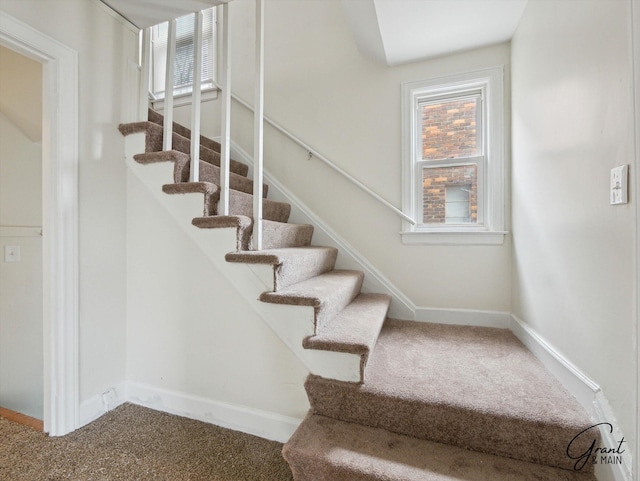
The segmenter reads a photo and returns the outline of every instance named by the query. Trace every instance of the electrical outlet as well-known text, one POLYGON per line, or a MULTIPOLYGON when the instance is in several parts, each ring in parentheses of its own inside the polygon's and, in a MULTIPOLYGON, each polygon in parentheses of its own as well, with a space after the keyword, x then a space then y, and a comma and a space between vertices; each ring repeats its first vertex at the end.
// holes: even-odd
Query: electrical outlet
POLYGON ((624 165, 611 169, 610 182, 610 205, 616 205, 628 203, 628 165, 624 165))
POLYGON ((105 411, 110 411, 116 400, 116 394, 115 389, 111 388, 106 391, 102 393, 102 399, 105 411))
POLYGON ((4 245, 4 262, 17 262, 21 260, 21 253, 20 246, 8 245, 4 245))

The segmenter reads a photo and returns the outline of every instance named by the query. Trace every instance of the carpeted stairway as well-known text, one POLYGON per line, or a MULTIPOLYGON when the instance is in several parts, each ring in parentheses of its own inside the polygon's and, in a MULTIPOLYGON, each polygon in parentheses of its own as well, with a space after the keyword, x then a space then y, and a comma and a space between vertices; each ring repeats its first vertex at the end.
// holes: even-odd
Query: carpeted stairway
MULTIPOLYGON (((337 249, 311 246, 313 226, 289 223, 290 205, 264 199, 263 251, 252 251, 252 182, 246 178, 248 167, 240 162, 231 161, 230 216, 218 216, 220 164, 220 144, 201 136, 200 182, 189 183, 190 130, 174 122, 173 151, 162 152, 162 115, 149 110, 149 121, 120 125, 123 135, 144 132, 146 152, 133 156, 137 163, 173 162, 174 182, 163 186, 163 192, 174 195, 203 194, 203 215, 192 220, 193 225, 203 229, 235 228, 237 236, 236 251, 226 254, 226 262, 273 265, 273 290, 260 295, 261 302, 314 307, 314 335, 299 340, 305 348, 360 355, 360 383, 333 380, 310 374, 305 385, 312 409, 282 451, 297 481, 350 481, 369 480, 392 481, 508 481, 594 481, 591 464, 574 471, 576 460, 568 457, 567 446, 574 437, 592 424, 582 408, 508 330, 440 325, 385 319, 391 300, 389 295, 362 293, 363 272, 335 269, 337 249)), ((581 444, 573 443, 570 454, 579 456, 589 448, 590 440, 583 436, 581 444)))

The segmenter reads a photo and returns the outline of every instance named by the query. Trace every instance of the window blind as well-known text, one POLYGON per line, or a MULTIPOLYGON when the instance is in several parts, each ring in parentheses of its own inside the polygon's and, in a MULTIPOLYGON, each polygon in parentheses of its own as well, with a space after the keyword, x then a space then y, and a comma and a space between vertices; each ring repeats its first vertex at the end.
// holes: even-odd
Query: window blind
MULTIPOLYGON (((176 19, 176 46, 174 66, 174 95, 191 92, 193 81, 194 13, 176 19)), ((152 85, 153 93, 156 98, 164 98, 165 90, 165 79, 168 27, 168 22, 153 26, 152 33, 152 85)), ((215 7, 203 11, 202 73, 202 89, 212 88, 215 77, 215 7)))

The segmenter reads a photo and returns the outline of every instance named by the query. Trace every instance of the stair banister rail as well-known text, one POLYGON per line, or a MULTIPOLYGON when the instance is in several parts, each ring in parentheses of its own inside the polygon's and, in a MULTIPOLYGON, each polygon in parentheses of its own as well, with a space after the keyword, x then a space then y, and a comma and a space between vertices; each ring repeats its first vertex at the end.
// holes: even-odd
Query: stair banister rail
MULTIPOLYGON (((264 114, 264 122, 269 124, 302 148, 308 153, 309 159, 314 157, 320 160, 332 169, 343 176, 352 183, 391 210, 396 214, 411 224, 416 226, 416 221, 411 217, 406 214, 349 173, 324 156, 288 130, 264 114)), ((231 98, 250 111, 254 113, 254 107, 238 96, 232 93, 231 98)), ((214 81, 214 86, 220 89, 223 88, 214 81)))
POLYGON ((254 220, 253 231, 253 250, 262 250, 262 227, 263 205, 263 166, 264 102, 264 5, 263 0, 256 0, 256 33, 255 56, 255 91, 254 100, 255 104, 254 119, 254 156, 253 175, 254 179, 253 190, 253 216, 254 220))
POLYGON ((202 54, 202 43, 203 17, 202 10, 194 13, 194 36, 192 90, 191 125, 191 129, 192 133, 191 137, 190 164, 190 182, 199 182, 200 129, 201 113, 201 88, 202 54))
POLYGON ((227 2, 222 5, 222 26, 223 30, 222 43, 221 76, 222 83, 221 90, 221 143, 220 176, 220 198, 218 212, 219 215, 229 215, 229 186, 230 164, 230 136, 231 88, 231 63, 230 46, 229 23, 229 6, 227 2))
POLYGON ((173 89, 174 81, 174 70, 176 39, 176 19, 173 19, 168 22, 167 50, 166 57, 165 84, 165 95, 164 104, 165 106, 163 132, 163 150, 166 151, 172 150, 173 118, 173 107, 174 93, 173 89))
MULTIPOLYGON (((231 92, 231 65, 228 3, 222 4, 222 50, 220 83, 213 83, 221 92, 221 148, 220 171, 220 202, 218 214, 229 216, 230 135, 230 126, 231 98, 254 114, 254 224, 253 229, 254 249, 258 250, 262 248, 263 139, 264 133, 263 129, 265 121, 305 150, 310 158, 315 157, 412 225, 416 224, 415 220, 403 212, 348 172, 333 162, 275 121, 264 115, 263 106, 264 82, 264 8, 262 0, 256 0, 256 67, 255 108, 241 98, 231 92)), ((201 75, 195 73, 201 69, 201 62, 195 60, 201 59, 202 31, 202 12, 196 12, 195 26, 200 25, 199 30, 194 36, 194 71, 192 98, 192 131, 190 180, 194 182, 199 178, 199 160, 201 75)), ((172 150, 173 99, 173 85, 173 69, 176 41, 175 37, 176 19, 169 21, 167 49, 167 63, 165 85, 165 110, 163 150, 172 150)), ((148 58, 148 53, 143 49, 143 61, 148 58)), ((143 40, 143 45, 149 43, 143 40)))

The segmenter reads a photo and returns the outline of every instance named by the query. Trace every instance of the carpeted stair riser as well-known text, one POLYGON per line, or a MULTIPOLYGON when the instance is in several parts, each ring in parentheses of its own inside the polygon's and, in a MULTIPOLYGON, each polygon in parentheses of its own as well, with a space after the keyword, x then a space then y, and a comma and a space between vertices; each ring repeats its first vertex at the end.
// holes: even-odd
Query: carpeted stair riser
MULTIPOLYGON (((306 224, 297 224, 283 223, 266 220, 263 220, 263 249, 272 249, 309 246, 313 235, 313 226, 306 224)), ((237 251, 247 251, 252 249, 252 233, 253 223, 252 219, 246 216, 218 216, 210 217, 197 217, 192 220, 192 224, 200 228, 237 228, 237 251)))
MULTIPOLYGON (((147 121, 124 124, 119 125, 120 132, 124 135, 128 135, 134 133, 145 133, 145 152, 158 152, 164 150, 163 143, 163 128, 159 125, 155 123, 147 121)), ((200 148, 200 160, 215 165, 220 166, 220 153, 201 145, 200 148)), ((190 154, 190 140, 174 132, 172 138, 172 148, 183 153, 190 154)), ((231 159, 229 165, 230 172, 246 177, 248 170, 248 166, 235 160, 231 159)))
MULTIPOLYGON (((202 135, 200 137, 200 144, 216 152, 221 153, 221 145, 217 142, 202 135)), ((164 126, 164 116, 158 112, 157 112, 152 109, 148 109, 148 120, 161 126, 164 126)), ((185 138, 191 139, 191 130, 174 121, 173 123, 173 131, 185 138)))
MULTIPOLYGON (((195 183, 187 182, 175 184, 167 184, 163 186, 163 192, 170 194, 205 193, 205 203, 203 216, 214 216, 221 210, 220 201, 221 203, 219 186, 208 182, 199 182, 195 183)), ((253 207, 253 196, 242 192, 231 190, 229 192, 229 211, 230 215, 252 217, 253 207)), ((263 201, 263 219, 285 223, 288 221, 290 210, 290 205, 285 203, 272 201, 265 199, 263 201)))
POLYGON ((324 247, 308 247, 306 248, 295 248, 229 253, 225 258, 228 262, 254 264, 263 264, 272 265, 274 274, 273 290, 278 291, 284 288, 330 271, 334 268, 338 252, 336 248, 324 247))
MULTIPOLYGON (((220 186, 220 167, 206 162, 199 162, 199 181, 210 182, 220 186)), ((229 187, 231 189, 250 194, 253 194, 253 181, 243 176, 238 175, 234 173, 230 173, 229 178, 229 187)), ((175 161, 174 182, 188 182, 190 177, 190 158, 185 159, 181 158, 175 161)), ((263 184, 263 198, 266 198, 268 193, 268 186, 263 184)))
POLYGON ((373 350, 390 306, 391 296, 384 294, 368 294, 360 293, 353 301, 334 317, 327 320, 324 326, 319 327, 314 336, 307 337, 303 341, 303 348, 356 354, 361 356, 360 371, 360 381, 365 382, 365 370, 369 354, 373 350))
POLYGON ((335 270, 312 278, 276 292, 265 292, 258 298, 262 301, 271 303, 309 306, 314 307, 315 315, 314 320, 315 332, 321 330, 326 323, 348 305, 360 292, 364 275, 361 271, 335 270))
MULTIPOLYGON (((367 366, 365 383, 360 385, 332 380, 310 375, 305 384, 312 410, 316 414, 476 451, 572 470, 575 462, 566 455, 567 444, 579 433, 593 424, 576 400, 571 398, 508 330, 436 325, 403 321, 387 320, 367 366)), ((582 453, 590 447, 588 436, 573 444, 573 452, 582 453)))
MULTIPOLYGON (((173 179, 175 183, 188 182, 190 174, 190 155, 174 150, 169 151, 148 152, 134 155, 134 160, 141 164, 149 164, 163 162, 174 162, 174 170, 173 179)), ((207 162, 199 162, 199 181, 212 183, 220 186, 220 168, 207 162)), ((251 194, 253 193, 253 181, 247 178, 231 172, 229 176, 229 185, 231 189, 251 194)), ((268 185, 263 185, 263 197, 266 197, 268 192, 268 185)))
POLYGON ((172 195, 182 195, 187 194, 200 193, 204 195, 203 204, 203 216, 210 216, 215 214, 217 204, 219 197, 219 188, 214 184, 206 182, 199 182, 195 183, 166 184, 162 188, 164 193, 172 195))
POLYGON ((384 430, 340 421, 317 415, 310 415, 301 424, 283 449, 283 455, 291 467, 295 481, 597 481, 592 474, 571 471, 470 451, 452 446, 418 439, 384 430))

